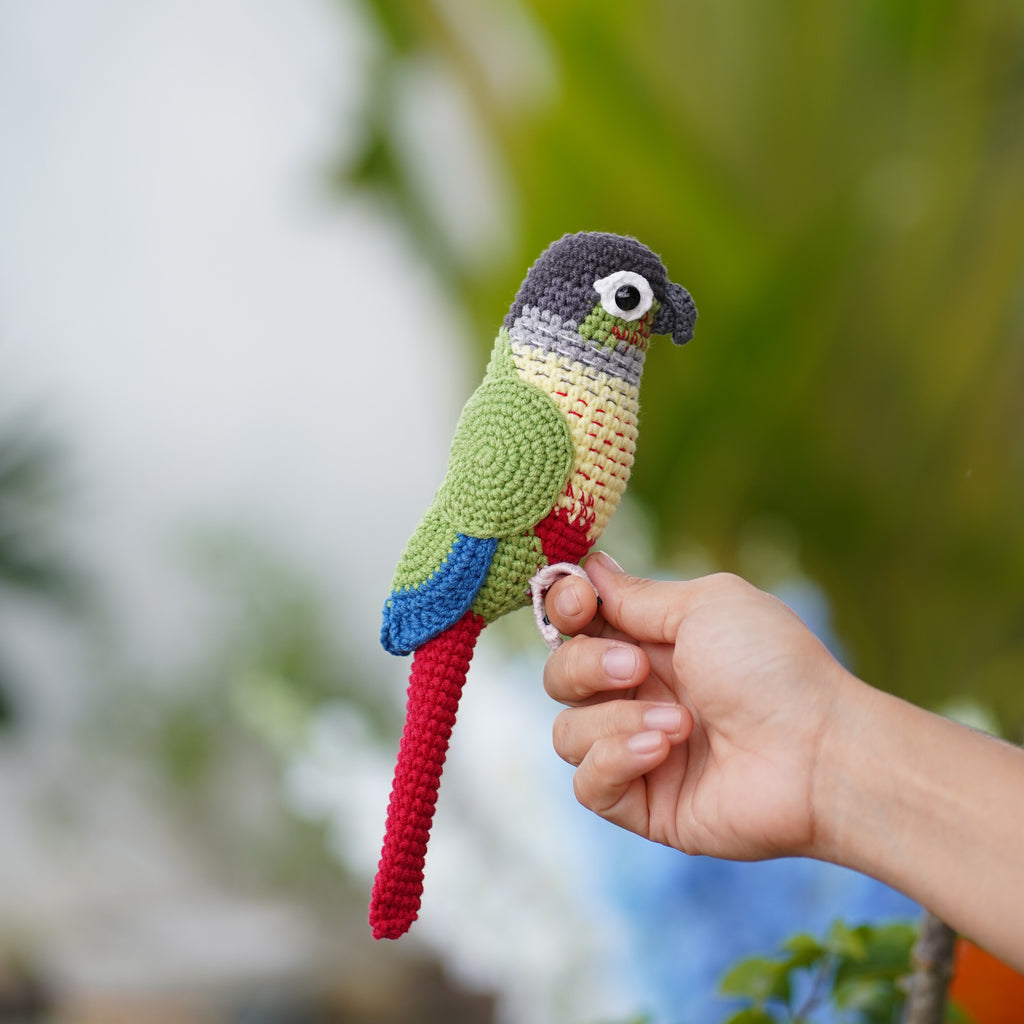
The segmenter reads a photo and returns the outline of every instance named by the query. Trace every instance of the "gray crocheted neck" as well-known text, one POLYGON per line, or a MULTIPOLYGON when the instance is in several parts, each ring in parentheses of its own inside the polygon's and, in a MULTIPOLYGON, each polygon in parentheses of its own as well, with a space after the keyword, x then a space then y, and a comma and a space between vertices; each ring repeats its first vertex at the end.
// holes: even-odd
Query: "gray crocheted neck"
POLYGON ((546 352, 552 352, 621 379, 635 386, 639 385, 646 353, 644 348, 621 341, 613 348, 591 339, 583 339, 578 332, 578 325, 574 320, 560 318, 557 314, 525 305, 508 331, 513 344, 535 346, 546 352))

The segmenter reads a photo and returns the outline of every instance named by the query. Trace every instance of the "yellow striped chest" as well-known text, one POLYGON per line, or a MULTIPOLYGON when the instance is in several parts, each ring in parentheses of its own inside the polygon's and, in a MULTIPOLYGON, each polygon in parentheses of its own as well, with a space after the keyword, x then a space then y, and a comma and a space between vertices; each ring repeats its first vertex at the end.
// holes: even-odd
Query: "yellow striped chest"
POLYGON ((533 345, 512 342, 512 357, 519 375, 548 393, 567 417, 575 450, 573 466, 567 488, 554 507, 567 509, 571 521, 582 520, 588 524, 588 540, 593 543, 600 535, 620 502, 633 465, 637 434, 638 386, 608 372, 575 360, 570 356, 533 345))

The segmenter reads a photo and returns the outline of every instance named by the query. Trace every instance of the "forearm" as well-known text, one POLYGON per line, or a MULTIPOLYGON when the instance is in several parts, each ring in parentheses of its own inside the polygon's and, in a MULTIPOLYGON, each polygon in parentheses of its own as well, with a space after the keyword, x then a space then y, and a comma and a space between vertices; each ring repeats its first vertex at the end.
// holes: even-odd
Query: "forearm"
POLYGON ((848 678, 830 733, 815 772, 816 855, 876 877, 910 896, 951 925, 1019 969, 1024 969, 1024 752, 848 678))

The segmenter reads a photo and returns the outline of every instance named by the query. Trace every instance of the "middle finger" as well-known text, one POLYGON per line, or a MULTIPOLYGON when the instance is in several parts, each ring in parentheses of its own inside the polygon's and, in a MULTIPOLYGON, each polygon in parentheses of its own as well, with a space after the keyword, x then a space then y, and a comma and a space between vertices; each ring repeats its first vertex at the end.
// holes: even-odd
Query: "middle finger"
POLYGON ((610 696, 622 696, 624 691, 630 691, 646 678, 650 670, 648 655, 642 648, 622 641, 579 635, 564 644, 546 660, 543 676, 545 689, 555 700, 569 705, 594 702, 594 698, 609 699, 601 695, 611 692, 610 696))
POLYGON ((553 725, 553 745, 559 756, 569 763, 578 766, 598 741, 612 737, 626 737, 648 732, 660 732, 667 736, 672 744, 683 741, 692 731, 693 720, 689 711, 678 704, 651 703, 634 700, 612 700, 596 705, 563 710, 556 718, 553 725))

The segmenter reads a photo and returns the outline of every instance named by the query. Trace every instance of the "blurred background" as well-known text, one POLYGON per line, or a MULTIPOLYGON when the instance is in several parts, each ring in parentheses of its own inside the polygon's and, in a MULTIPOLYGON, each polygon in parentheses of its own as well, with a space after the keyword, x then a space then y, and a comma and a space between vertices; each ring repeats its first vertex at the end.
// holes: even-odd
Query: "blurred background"
POLYGON ((869 0, 849 5, 583 0, 148 0, 4 0, 0 23, 0 1020, 95 1024, 127 1022, 708 1022, 728 1015, 715 983, 730 962, 831 922, 915 918, 918 909, 878 884, 822 865, 786 861, 754 866, 688 859, 617 832, 574 805, 570 771, 550 750, 551 706, 539 684, 545 650, 525 612, 487 631, 471 670, 435 822, 422 918, 400 944, 373 944, 365 920, 401 720, 407 664, 378 648, 379 613, 397 556, 443 474, 451 431, 525 270, 543 247, 569 229, 633 233, 659 252, 701 310, 693 344, 653 346, 643 384, 641 435, 630 491, 603 544, 633 572, 672 577, 729 568, 789 600, 854 671, 878 685, 1021 742, 1024 733, 1024 6, 1017 0, 869 0))

